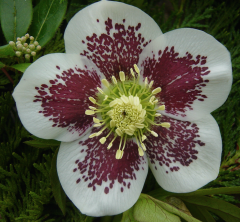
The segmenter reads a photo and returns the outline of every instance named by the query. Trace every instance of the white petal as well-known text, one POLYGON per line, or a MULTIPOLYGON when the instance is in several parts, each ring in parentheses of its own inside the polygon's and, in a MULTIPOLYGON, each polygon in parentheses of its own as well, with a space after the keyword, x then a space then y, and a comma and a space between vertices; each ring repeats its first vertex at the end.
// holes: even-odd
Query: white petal
POLYGON ((98 73, 98 69, 95 65, 79 55, 72 55, 56 53, 57 54, 49 54, 40 58, 30 66, 25 72, 21 80, 14 90, 13 95, 16 103, 19 116, 25 128, 33 134, 39 137, 47 139, 54 139, 62 141, 71 141, 76 139, 87 131, 93 124, 92 116, 86 116, 85 111, 91 103, 88 98, 90 96, 96 97, 97 92, 96 87, 101 86, 100 73, 98 73))
POLYGON ((166 106, 166 110, 160 113, 182 120, 190 120, 199 119, 216 109, 224 103, 230 91, 232 82, 232 72, 230 55, 227 49, 212 36, 202 31, 187 28, 171 31, 157 38, 146 47, 141 55, 139 63, 144 67, 144 73, 143 77, 148 77, 149 81, 154 80, 154 87, 162 87, 162 92, 159 94, 161 103, 166 106))
POLYGON ((196 121, 191 122, 176 120, 165 116, 161 119, 171 123, 171 127, 169 129, 157 127, 153 129, 159 134, 158 138, 151 137, 151 140, 146 140, 147 154, 148 154, 150 167, 158 183, 166 190, 171 192, 182 193, 195 191, 216 178, 218 174, 221 160, 222 144, 221 137, 218 126, 213 117, 209 113, 206 117, 196 121))
POLYGON ((115 157, 119 144, 119 139, 116 139, 111 149, 107 149, 108 144, 113 137, 107 139, 104 145, 99 142, 100 138, 105 136, 108 134, 103 132, 100 137, 88 138, 89 133, 80 139, 70 143, 66 143, 62 142, 59 151, 57 161, 57 169, 59 178, 62 186, 67 195, 70 199, 81 212, 90 216, 96 216, 113 215, 121 213, 132 207, 139 197, 148 171, 147 156, 139 157, 137 146, 134 142, 127 142, 122 159, 118 160, 115 157))
POLYGON ((85 8, 76 14, 70 21, 66 29, 64 36, 67 53, 73 53, 85 55, 88 59, 92 60, 106 77, 109 81, 112 74, 115 74, 117 78, 120 70, 127 74, 132 66, 138 62, 139 56, 145 46, 152 40, 162 34, 161 30, 152 18, 138 8, 120 2, 104 1, 100 1, 85 8))

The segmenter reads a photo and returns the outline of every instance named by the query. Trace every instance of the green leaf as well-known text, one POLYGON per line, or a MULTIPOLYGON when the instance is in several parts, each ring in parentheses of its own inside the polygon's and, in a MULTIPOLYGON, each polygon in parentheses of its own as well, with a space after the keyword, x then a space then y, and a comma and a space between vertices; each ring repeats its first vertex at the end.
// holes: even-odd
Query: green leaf
POLYGON ((53 194, 54 197, 56 202, 61 210, 64 216, 65 216, 66 212, 66 195, 62 188, 57 174, 56 163, 58 151, 58 149, 56 149, 55 153, 52 160, 50 172, 50 180, 52 188, 53 194))
POLYGON ((21 37, 26 34, 27 31, 32 19, 32 1, 30 0, 1 0, 1 24, 4 35, 7 41, 7 42, 12 41, 16 41, 16 37, 21 37))
POLYGON ((240 217, 240 208, 239 208, 234 205, 219 199, 218 199, 207 197, 202 196, 198 197, 194 196, 195 197, 178 197, 182 199, 182 200, 195 205, 200 206, 206 207, 210 210, 215 212, 220 212, 220 214, 227 214, 232 217, 234 218, 238 218, 239 221, 240 217))
POLYGON ((25 70, 32 64, 30 63, 20 63, 22 64, 18 64, 11 66, 11 67, 19 71, 24 72, 25 72, 25 70))
POLYGON ((30 27, 29 33, 36 38, 34 39, 37 40, 41 46, 43 46, 53 37, 62 21, 64 17, 67 7, 67 1, 65 1, 60 4, 59 5, 59 0, 41 0, 39 4, 34 8, 33 19, 33 21, 30 27))
POLYGON ((208 195, 225 194, 239 194, 240 192, 240 186, 235 186, 237 187, 225 187, 217 188, 201 189, 194 192, 183 194, 178 194, 178 196, 199 196, 208 195))
POLYGON ((203 222, 216 222, 212 215, 208 212, 206 208, 192 204, 188 203, 186 203, 186 205, 189 210, 193 216, 194 217, 198 219, 203 222))
POLYGON ((0 58, 5 58, 15 56, 15 52, 12 47, 12 45, 11 47, 8 43, 7 45, 1 46, 0 49, 0 58))
POLYGON ((200 189, 196 191, 188 193, 182 193, 176 194, 178 193, 173 193, 166 191, 161 188, 155 190, 148 193, 148 195, 158 199, 163 200, 167 197, 170 196, 182 197, 189 196, 202 196, 207 195, 226 194, 239 194, 240 192, 240 186, 235 186, 237 187, 228 187, 214 188, 204 189, 200 189))
POLYGON ((34 139, 34 140, 27 141, 23 142, 30 146, 38 148, 48 148, 55 147, 60 145, 60 142, 55 140, 49 139, 51 140, 47 140, 39 138, 32 136, 34 139))
POLYGON ((0 62, 0 69, 4 67, 6 65, 4 63, 0 62))
POLYGON ((238 217, 237 218, 233 216, 218 210, 210 209, 208 207, 209 211, 210 211, 222 218, 225 222, 238 222, 240 221, 238 217))
POLYGON ((152 198, 147 195, 141 194, 140 198, 138 200, 134 206, 133 210, 133 214, 134 218, 138 221, 142 221, 161 222, 179 222, 181 221, 179 217, 175 215, 170 213, 163 208, 163 204, 159 204, 161 203, 152 200, 154 199, 152 198))
POLYGON ((123 216, 121 222, 137 222, 134 218, 133 214, 133 210, 134 206, 133 207, 123 213, 123 216))
POLYGON ((153 198, 149 196, 147 197, 164 209, 169 212, 173 214, 177 215, 185 220, 189 222, 200 222, 199 220, 191 216, 188 210, 183 202, 179 199, 175 198, 175 203, 178 202, 176 206, 176 204, 173 205, 159 200, 153 198), (176 199, 178 200, 177 202, 176 199))

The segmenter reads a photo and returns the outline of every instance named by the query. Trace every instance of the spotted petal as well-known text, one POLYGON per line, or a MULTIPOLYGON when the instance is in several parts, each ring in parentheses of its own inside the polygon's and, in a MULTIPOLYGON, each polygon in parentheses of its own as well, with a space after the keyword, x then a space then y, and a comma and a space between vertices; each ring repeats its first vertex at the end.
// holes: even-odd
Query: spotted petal
POLYGON ((104 1, 100 1, 85 8, 79 12, 72 18, 67 27, 64 36, 67 53, 74 53, 78 54, 80 53, 93 61, 105 76, 109 79, 111 75, 116 74, 120 71, 129 72, 129 70, 134 64, 138 62, 139 56, 145 46, 152 40, 162 34, 161 30, 152 18, 138 8, 120 2, 104 1))
POLYGON ((144 69, 143 73, 144 77, 148 77, 150 80, 154 80, 154 87, 162 87, 159 101, 166 106, 165 115, 182 120, 192 120, 201 118, 216 109, 224 103, 230 91, 232 82, 232 73, 230 55, 228 51, 224 46, 211 36, 204 32, 193 29, 185 28, 169 32, 157 38, 146 47, 141 55, 139 64, 144 69))
POLYGON ((190 192, 198 189, 216 178, 218 174, 221 160, 222 145, 221 138, 218 126, 213 117, 210 114, 199 120, 191 122, 172 119, 166 116, 165 116, 160 120, 162 121, 171 123, 171 127, 168 129, 160 127, 155 127, 154 130, 159 135, 157 138, 153 137, 146 142, 147 151, 150 167, 158 183, 166 190, 179 193, 190 192))
POLYGON ((39 137, 47 139, 54 139, 62 141, 71 141, 76 139, 87 131, 92 125, 92 116, 85 116, 85 111, 91 103, 88 99, 89 95, 95 97, 96 91, 96 86, 101 86, 100 77, 101 74, 95 66, 87 60, 79 55, 59 54, 50 54, 42 57, 33 63, 25 72, 20 82, 16 87, 13 94, 17 107, 19 116, 26 129, 33 134, 39 137))
MULTIPOLYGON (((148 167, 146 157, 139 157, 137 146, 136 144, 130 141, 126 145, 122 159, 118 160, 115 157, 119 142, 117 138, 111 149, 107 150, 107 144, 101 144, 98 137, 88 138, 89 133, 79 140, 69 143, 62 142, 60 148, 57 159, 57 169, 59 178, 62 186, 65 192, 78 209, 83 213, 92 216, 115 215, 127 210, 136 202, 141 192, 148 171, 148 167)), ((112 138, 108 138, 110 142, 112 138)), ((102 136, 107 135, 103 133, 102 136)))

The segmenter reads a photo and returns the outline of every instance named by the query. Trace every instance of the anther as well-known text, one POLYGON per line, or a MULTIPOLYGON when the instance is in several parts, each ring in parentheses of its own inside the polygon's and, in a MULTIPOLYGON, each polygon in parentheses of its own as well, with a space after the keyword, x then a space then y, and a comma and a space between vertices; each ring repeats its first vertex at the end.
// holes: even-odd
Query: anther
POLYGON ((146 151, 146 147, 145 144, 141 143, 141 144, 143 151, 146 151))
POLYGON ((148 78, 146 76, 144 83, 145 83, 145 87, 147 87, 148 83, 148 78))
POLYGON ((135 76, 134 72, 132 68, 130 68, 130 72, 133 77, 135 78, 135 76))
POLYGON ((162 105, 158 107, 158 110, 165 110, 165 105, 162 105))
POLYGON ((116 159, 121 159, 123 155, 123 150, 122 152, 119 148, 116 153, 116 159))
POLYGON ((106 137, 103 137, 99 140, 101 144, 104 144, 106 141, 106 137))
POLYGON ((151 88, 154 82, 153 79, 149 84, 149 88, 151 88))
POLYGON ((94 106, 90 106, 88 107, 92 110, 96 110, 98 108, 92 107, 94 106))
POLYGON ((142 143, 147 137, 144 135, 142 135, 142 143))
POLYGON ((112 80, 115 85, 117 84, 117 81, 115 77, 113 76, 112 75, 112 80))
POLYGON ((92 110, 86 110, 85 113, 87 115, 92 115, 96 113, 92 110))
POLYGON ((117 136, 122 136, 123 134, 123 133, 120 128, 118 128, 114 131, 119 135, 117 136))
POLYGON ((142 148, 138 147, 138 150, 139 156, 144 156, 144 152, 143 152, 142 148))
POLYGON ((125 73, 122 71, 120 71, 119 74, 120 79, 123 83, 125 80, 125 73))
POLYGON ((89 97, 89 99, 92 103, 96 104, 96 100, 92 97, 89 97))
POLYGON ((113 145, 112 142, 110 143, 109 144, 107 148, 108 149, 110 149, 112 146, 113 145))
POLYGON ((161 88, 160 87, 156 87, 158 88, 155 88, 152 92, 153 96, 154 95, 158 93, 161 92, 161 88))
POLYGON ((152 131, 150 131, 153 136, 158 137, 158 134, 156 132, 152 131))
POLYGON ((135 64, 134 63, 134 68, 137 74, 141 73, 140 72, 140 71, 137 65, 135 64))
POLYGON ((100 120, 94 117, 93 118, 93 122, 96 123, 100 123, 100 120))
POLYGON ((105 94, 101 88, 97 87, 97 89, 101 94, 105 94))
POLYGON ((104 86, 108 88, 110 84, 109 83, 106 79, 103 79, 101 80, 104 86))
POLYGON ((170 123, 166 122, 164 122, 160 124, 161 126, 166 128, 170 128, 170 123))

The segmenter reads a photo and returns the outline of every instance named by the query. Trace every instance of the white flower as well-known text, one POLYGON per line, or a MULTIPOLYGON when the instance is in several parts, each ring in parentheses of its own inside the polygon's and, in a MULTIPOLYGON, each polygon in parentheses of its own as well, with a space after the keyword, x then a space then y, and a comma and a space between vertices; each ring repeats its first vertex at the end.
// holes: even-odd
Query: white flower
POLYGON ((62 141, 57 160, 57 168, 60 181, 67 195, 82 213, 93 216, 113 215, 128 210, 138 199, 148 172, 148 163, 159 185, 170 192, 190 192, 196 190, 217 177, 221 159, 222 143, 218 126, 210 113, 224 103, 231 89, 232 77, 230 55, 226 48, 210 35, 198 30, 187 28, 176 30, 163 34, 153 19, 135 7, 116 2, 101 1, 87 7, 76 14, 69 23, 65 33, 66 54, 51 54, 41 57, 28 68, 13 93, 21 121, 27 130, 38 137, 62 141))

